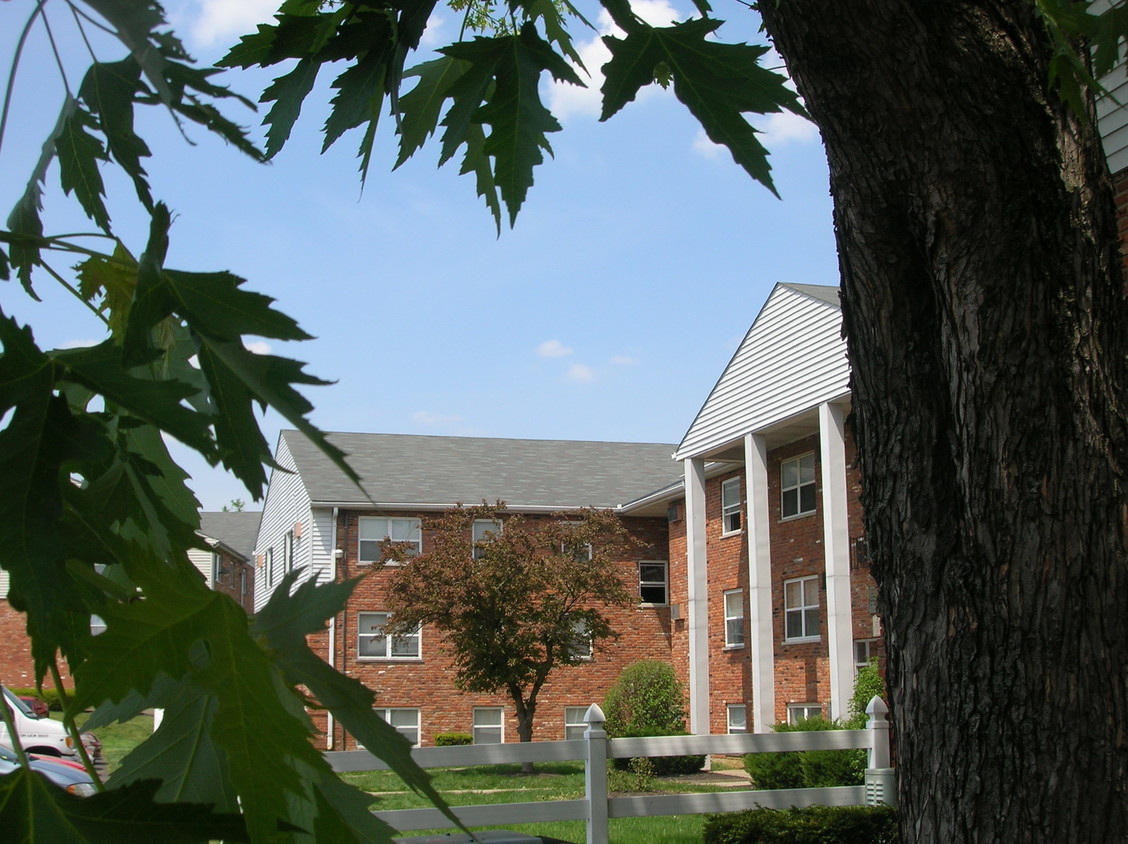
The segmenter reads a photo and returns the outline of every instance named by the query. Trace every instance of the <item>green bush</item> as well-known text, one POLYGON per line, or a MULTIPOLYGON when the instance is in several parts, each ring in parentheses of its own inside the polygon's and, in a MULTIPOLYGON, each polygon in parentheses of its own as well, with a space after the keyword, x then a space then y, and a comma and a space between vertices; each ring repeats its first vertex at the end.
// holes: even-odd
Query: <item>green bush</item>
POLYGON ((877 657, 872 657, 866 666, 859 668, 855 679, 854 688, 849 705, 849 716, 846 724, 849 729, 860 729, 865 727, 868 720, 866 709, 871 699, 876 696, 886 699, 886 693, 884 681, 878 669, 877 657))
MULTIPOLYGON (((769 789, 825 787, 863 784, 866 759, 866 750, 813 750, 772 753, 751 753, 744 756, 744 766, 757 789, 769 789)), ((805 719, 796 724, 781 723, 774 726, 773 732, 817 731, 843 729, 842 725, 819 717, 805 719)))
POLYGON ((708 817, 703 828, 703 843, 708 844, 897 844, 899 837, 895 810, 886 806, 863 807, 833 807, 812 806, 785 810, 759 809, 708 817))
POLYGON ((454 732, 447 732, 445 733, 437 733, 434 738, 434 745, 439 747, 448 746, 461 746, 473 744, 473 737, 470 733, 454 732))
MULTIPOLYGON (((44 687, 41 691, 33 687, 9 687, 10 691, 17 696, 32 696, 39 697, 47 703, 49 710, 59 712, 64 709, 57 690, 53 687, 44 687)), ((68 694, 72 694, 71 690, 68 690, 68 694)))
MULTIPOLYGON (((606 719, 605 728, 610 738, 668 736, 685 735, 686 696, 670 664, 657 660, 642 660, 624 668, 616 682, 607 693, 602 706, 606 719)), ((656 776, 665 776, 695 773, 703 767, 705 759, 702 755, 652 757, 646 767, 656 776)), ((614 766, 620 771, 635 770, 642 764, 635 759, 614 759, 614 766)))
POLYGON ((671 735, 685 730, 686 704, 685 692, 670 664, 657 660, 642 660, 624 668, 616 682, 609 690, 602 705, 606 720, 605 728, 609 737, 671 735))

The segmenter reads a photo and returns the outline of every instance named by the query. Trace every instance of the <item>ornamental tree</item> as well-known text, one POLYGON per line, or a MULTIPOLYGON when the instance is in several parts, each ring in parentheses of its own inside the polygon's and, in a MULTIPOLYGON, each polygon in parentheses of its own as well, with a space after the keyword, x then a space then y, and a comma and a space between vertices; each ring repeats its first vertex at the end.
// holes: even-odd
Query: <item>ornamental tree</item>
MULTIPOLYGON (((393 616, 390 631, 407 632, 428 624, 439 630, 456 668, 455 683, 459 688, 476 693, 505 693, 514 704, 520 742, 532 741, 538 696, 556 668, 581 664, 609 640, 617 638, 607 609, 637 600, 625 586, 619 564, 630 555, 634 543, 616 516, 605 510, 591 509, 539 518, 505 513, 502 503, 495 506, 458 507, 445 512, 431 527, 432 549, 412 558, 393 573, 388 586, 388 608, 393 616), (484 520, 498 525, 477 541, 473 540, 473 524, 484 520)), ((390 547, 390 558, 403 553, 390 547)))

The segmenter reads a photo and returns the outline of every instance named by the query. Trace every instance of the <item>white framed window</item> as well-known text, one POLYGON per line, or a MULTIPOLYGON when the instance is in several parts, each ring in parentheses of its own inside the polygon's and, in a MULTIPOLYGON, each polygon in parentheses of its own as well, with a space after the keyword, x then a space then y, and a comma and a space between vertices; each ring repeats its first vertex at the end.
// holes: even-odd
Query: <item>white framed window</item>
POLYGON ((721 496, 723 531, 724 535, 741 531, 742 520, 741 480, 739 476, 723 481, 721 487, 721 496))
POLYGON ((814 452, 794 458, 781 461, 780 467, 781 475, 781 518, 791 518, 812 513, 816 510, 815 459, 814 452))
POLYGON ((565 735, 565 740, 573 740, 582 739, 588 727, 585 717, 588 707, 586 706, 567 706, 564 711, 565 735))
POLYGON ((474 744, 491 744, 504 742, 504 710, 500 707, 474 707, 473 712, 473 723, 472 732, 474 744))
POLYGON ((294 532, 291 530, 286 533, 284 544, 284 572, 289 573, 294 569, 294 532))
POLYGON ((222 563, 222 557, 220 553, 213 551, 211 555, 211 566, 212 580, 211 582, 213 587, 220 582, 221 577, 224 573, 222 563))
POLYGON ((638 565, 639 577, 639 594, 641 602, 647 604, 664 605, 668 603, 668 563, 664 561, 640 561, 638 565))
POLYGON ((792 725, 796 725, 808 719, 822 717, 823 711, 822 705, 817 703, 788 704, 788 723, 792 725))
POLYGON ((871 658, 875 656, 874 647, 878 640, 876 639, 861 639, 854 641, 854 658, 855 672, 869 665, 871 658))
MULTIPOLYGON (((584 561, 590 561, 593 557, 593 548, 590 542, 570 542, 566 540, 561 543, 561 554, 572 557, 577 560, 584 561)), ((581 526, 582 522, 565 522, 562 524, 576 527, 581 526)))
POLYGON ((746 704, 728 704, 726 708, 727 716, 727 734, 743 734, 747 732, 746 708, 746 704))
POLYGON ((390 540, 406 550, 409 555, 422 553, 422 543, 421 520, 417 518, 395 517, 361 517, 358 521, 359 547, 359 564, 370 564, 381 560, 381 547, 384 541, 390 540))
POLYGON ((590 660, 593 656, 593 644, 587 621, 583 618, 579 618, 572 621, 572 640, 569 645, 571 654, 581 660, 590 660))
POLYGON ((240 572, 239 592, 240 596, 240 604, 244 601, 247 595, 247 572, 244 567, 240 572))
POLYGON ((273 587, 275 578, 274 559, 274 551, 273 547, 269 547, 266 552, 266 559, 265 563, 266 571, 267 587, 273 587))
POLYGON ((359 612, 357 622, 357 655, 359 659, 416 660, 421 658, 421 633, 418 627, 412 634, 389 636, 384 632, 391 615, 385 612, 359 612))
POLYGON ((390 708, 374 708, 375 713, 408 740, 413 747, 418 747, 420 743, 421 728, 420 723, 420 712, 419 708, 392 707, 390 708))
POLYGON ((725 647, 732 648, 743 647, 745 643, 744 636, 744 614, 743 589, 725 591, 724 597, 725 639, 725 647))
POLYGON ((819 610, 819 576, 814 575, 784 581, 785 625, 785 640, 790 641, 806 641, 817 640, 820 635, 819 610))
POLYGON ((502 524, 495 520, 483 520, 474 520, 472 526, 472 541, 473 549, 472 553, 473 559, 478 559, 481 555, 482 549, 479 547, 481 543, 487 542, 495 536, 500 534, 502 530, 502 524))

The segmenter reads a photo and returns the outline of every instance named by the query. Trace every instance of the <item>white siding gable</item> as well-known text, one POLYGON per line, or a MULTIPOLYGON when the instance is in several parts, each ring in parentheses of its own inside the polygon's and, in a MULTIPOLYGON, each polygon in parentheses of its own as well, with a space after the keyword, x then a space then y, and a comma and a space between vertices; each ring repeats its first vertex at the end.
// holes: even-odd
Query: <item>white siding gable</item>
POLYGON ((190 548, 188 552, 189 561, 198 569, 203 576, 209 588, 214 588, 213 577, 213 552, 209 550, 206 551, 198 548, 190 548))
POLYGON ((849 370, 845 342, 841 337, 841 311, 837 306, 786 285, 777 285, 696 417, 675 454, 677 460, 703 456, 750 433, 782 421, 849 392, 849 370))
POLYGON ((311 524, 310 497, 284 438, 280 437, 275 456, 276 466, 272 472, 265 499, 255 552, 255 612, 259 611, 268 601, 274 589, 285 574, 284 570, 287 535, 298 524, 302 524, 301 539, 294 538, 294 568, 305 566, 302 571, 311 572, 311 554, 315 533, 311 524), (266 561, 269 549, 273 549, 274 571, 273 583, 268 586, 266 561))

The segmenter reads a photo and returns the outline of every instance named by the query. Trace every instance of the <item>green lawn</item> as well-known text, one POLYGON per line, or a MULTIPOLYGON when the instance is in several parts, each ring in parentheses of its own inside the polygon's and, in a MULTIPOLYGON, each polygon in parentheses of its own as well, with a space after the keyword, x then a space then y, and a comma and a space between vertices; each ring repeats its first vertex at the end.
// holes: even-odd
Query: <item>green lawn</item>
MULTIPOLYGON (((538 764, 535 775, 522 775, 516 765, 458 769, 439 769, 431 772, 436 786, 452 805, 466 805, 574 799, 584 796, 583 766, 579 763, 538 764)), ((614 819, 609 823, 612 844, 687 844, 701 841, 704 816, 690 816, 614 819)), ((342 775, 347 781, 374 794, 373 808, 383 810, 425 807, 429 804, 411 792, 390 772, 368 772, 342 775)), ((720 786, 659 779, 642 780, 612 771, 610 786, 613 792, 696 793, 726 790, 720 786)), ((578 821, 518 825, 500 824, 495 827, 582 843, 585 837, 585 823, 578 821)), ((411 836, 441 833, 444 829, 404 833, 411 836)))
MULTIPOLYGON (((141 715, 124 723, 115 723, 100 727, 93 731, 102 743, 103 754, 108 764, 106 772, 111 773, 117 768, 123 758, 135 747, 153 732, 153 719, 151 715, 141 715)), ((77 718, 77 724, 81 728, 88 715, 83 715, 77 718)))

